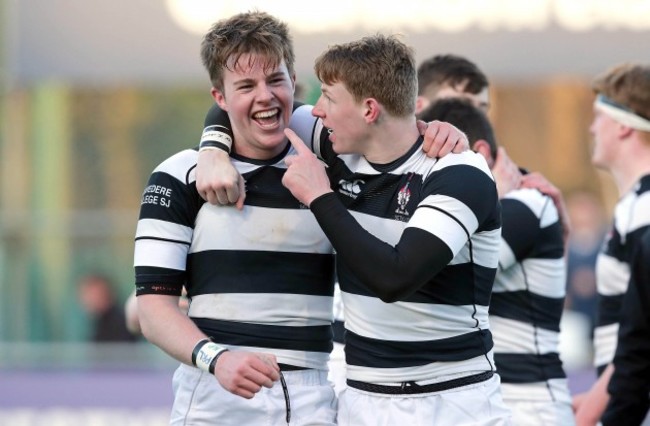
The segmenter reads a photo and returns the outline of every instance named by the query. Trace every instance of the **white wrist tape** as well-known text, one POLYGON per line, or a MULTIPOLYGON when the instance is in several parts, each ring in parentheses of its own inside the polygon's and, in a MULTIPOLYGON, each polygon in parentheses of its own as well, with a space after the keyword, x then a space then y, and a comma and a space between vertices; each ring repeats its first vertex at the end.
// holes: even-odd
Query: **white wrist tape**
POLYGON ((196 357, 196 366, 200 369, 207 372, 214 373, 214 366, 213 362, 219 355, 228 350, 228 349, 221 346, 213 342, 208 342, 202 346, 198 353, 196 357))

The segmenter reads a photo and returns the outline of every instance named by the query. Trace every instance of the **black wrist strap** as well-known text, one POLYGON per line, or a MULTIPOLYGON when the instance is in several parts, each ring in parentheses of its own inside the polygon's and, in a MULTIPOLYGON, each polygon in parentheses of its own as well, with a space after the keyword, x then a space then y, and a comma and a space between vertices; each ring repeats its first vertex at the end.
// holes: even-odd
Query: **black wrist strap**
POLYGON ((191 359, 194 366, 197 366, 196 361, 198 354, 203 346, 209 342, 210 342, 210 338, 205 338, 201 340, 195 345, 195 346, 193 350, 191 359))

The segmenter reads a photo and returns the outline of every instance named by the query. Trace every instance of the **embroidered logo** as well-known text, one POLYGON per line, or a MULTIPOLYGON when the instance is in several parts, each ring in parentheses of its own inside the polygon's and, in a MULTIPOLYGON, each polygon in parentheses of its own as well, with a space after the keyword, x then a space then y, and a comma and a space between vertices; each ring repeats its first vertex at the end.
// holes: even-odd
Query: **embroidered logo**
POLYGON ((338 184, 339 186, 339 192, 354 199, 357 198, 361 191, 361 185, 366 183, 362 180, 354 180, 352 181, 340 180, 338 184))
POLYGON ((409 174, 408 180, 404 186, 398 191, 397 196, 397 203, 398 207, 395 211, 395 219, 402 221, 407 221, 410 215, 406 208, 410 200, 411 196, 411 191, 409 187, 413 174, 409 174))

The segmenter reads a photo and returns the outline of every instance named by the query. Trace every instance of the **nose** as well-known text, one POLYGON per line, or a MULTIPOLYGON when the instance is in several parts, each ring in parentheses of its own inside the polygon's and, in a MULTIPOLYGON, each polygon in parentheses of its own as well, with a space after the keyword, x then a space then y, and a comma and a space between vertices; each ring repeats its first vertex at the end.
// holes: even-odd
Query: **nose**
POLYGON ((312 110, 312 115, 318 118, 324 118, 324 111, 321 106, 323 99, 322 95, 321 95, 312 110))
POLYGON ((258 101, 262 102, 266 102, 270 101, 273 97, 273 93, 270 86, 265 83, 263 83, 258 86, 256 93, 256 97, 258 101))

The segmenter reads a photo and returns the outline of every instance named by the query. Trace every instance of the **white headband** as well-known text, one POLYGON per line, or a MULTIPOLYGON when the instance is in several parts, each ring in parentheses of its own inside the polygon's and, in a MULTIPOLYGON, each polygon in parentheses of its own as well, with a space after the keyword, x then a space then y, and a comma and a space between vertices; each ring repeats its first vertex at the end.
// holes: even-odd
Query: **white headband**
POLYGON ((598 95, 594 103, 595 108, 603 112, 619 123, 637 130, 650 132, 650 120, 644 118, 638 115, 622 106, 620 106, 603 95, 598 95))

